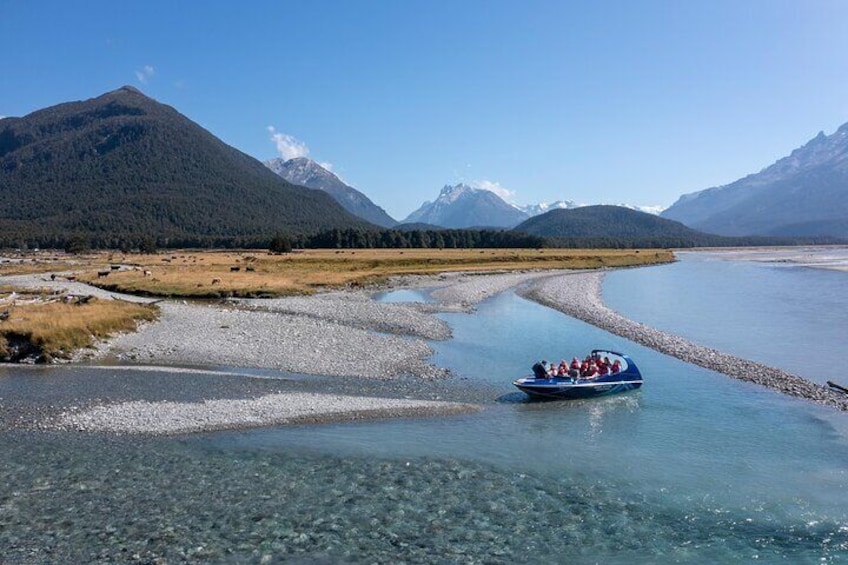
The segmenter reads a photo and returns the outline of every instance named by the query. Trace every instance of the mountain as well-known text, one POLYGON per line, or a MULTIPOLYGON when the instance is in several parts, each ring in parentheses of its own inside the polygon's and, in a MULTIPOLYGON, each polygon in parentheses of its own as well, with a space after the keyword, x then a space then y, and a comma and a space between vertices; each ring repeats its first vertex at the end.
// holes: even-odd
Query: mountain
POLYGON ((725 238, 711 234, 705 234, 687 227, 679 222, 662 218, 652 214, 620 206, 604 205, 595 205, 569 209, 558 209, 533 217, 518 225, 515 229, 531 235, 563 239, 574 238, 597 242, 601 240, 619 240, 645 247, 690 247, 694 245, 726 245, 725 238))
POLYGON ((290 183, 324 191, 326 192, 347 211, 374 224, 383 227, 392 227, 398 223, 387 214, 385 210, 373 203, 367 196, 345 183, 336 175, 307 157, 301 157, 287 160, 276 158, 265 162, 266 166, 290 183))
POLYGON ((680 221, 693 228, 725 235, 745 235, 822 236, 848 237, 848 124, 844 124, 833 134, 828 136, 821 132, 809 142, 758 173, 747 176, 730 184, 681 196, 673 205, 662 213, 663 217, 680 221))
POLYGON ((16 245, 21 241, 43 246, 60 245, 73 233, 87 237, 96 245, 111 246, 152 236, 167 244, 201 245, 243 241, 247 238, 270 238, 276 231, 293 234, 312 233, 322 229, 367 227, 367 223, 347 213, 326 193, 289 184, 253 158, 229 146, 169 106, 157 102, 131 87, 124 87, 89 100, 66 103, 40 110, 21 118, 5 118, 0 123, 0 245, 16 245))
POLYGON ((517 207, 530 217, 536 216, 556 209, 571 209, 581 206, 573 201, 567 201, 559 200, 550 204, 544 203, 533 204, 517 207))
POLYGON ((665 208, 663 206, 655 205, 635 205, 624 203, 619 203, 615 205, 638 211, 643 212, 654 215, 660 215, 665 208))
POLYGON ((417 231, 443 231, 447 229, 443 227, 430 224, 414 222, 415 223, 401 223, 397 224, 394 228, 395 230, 404 232, 417 231))
POLYGON ((449 228, 457 229, 477 227, 498 227, 509 228, 513 227, 528 217, 526 213, 507 203, 491 191, 473 188, 464 184, 458 184, 454 186, 446 185, 441 191, 438 198, 433 202, 425 202, 420 208, 409 215, 402 223, 424 223, 449 228))

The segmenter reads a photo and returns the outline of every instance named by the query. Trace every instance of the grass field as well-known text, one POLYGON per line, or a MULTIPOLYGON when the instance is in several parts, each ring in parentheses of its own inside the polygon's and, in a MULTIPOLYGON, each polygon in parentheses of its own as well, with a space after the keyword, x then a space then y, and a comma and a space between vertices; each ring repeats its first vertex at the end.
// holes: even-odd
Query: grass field
POLYGON ((277 255, 261 251, 181 251, 153 254, 126 254, 102 252, 83 255, 43 254, 25 262, 0 264, 0 274, 42 273, 46 274, 73 271, 76 279, 108 290, 152 296, 197 298, 279 296, 310 294, 321 288, 337 288, 378 283, 390 276, 461 271, 481 272, 544 269, 579 269, 644 265, 674 261, 673 252, 665 250, 492 249, 473 250, 406 249, 402 250, 313 250, 277 255))
POLYGON ((25 357, 32 357, 42 361, 48 361, 53 358, 67 358, 76 350, 93 345, 94 340, 108 337, 116 333, 134 330, 139 321, 155 319, 158 311, 155 306, 112 300, 101 300, 94 298, 65 300, 64 296, 37 290, 7 288, 0 288, 0 298, 4 298, 0 311, 0 360, 13 361, 25 357), (18 300, 10 300, 13 291, 18 300))
POLYGON ((75 267, 78 279, 108 290, 165 297, 210 298, 230 296, 241 297, 265 297, 310 294, 319 289, 348 287, 378 283, 390 276, 465 271, 475 272, 573 268, 578 269, 644 265, 673 261, 673 253, 665 250, 564 250, 560 249, 524 250, 503 249, 471 250, 408 249, 404 250, 315 250, 279 255, 262 252, 235 252, 213 251, 124 256, 101 254, 89 256, 83 268, 75 267), (108 265, 123 265, 120 270, 111 271, 108 265))
MULTIPOLYGON (((75 279, 112 291, 153 296, 190 298, 269 297, 310 294, 318 290, 377 284, 391 276, 453 272, 495 272, 549 269, 581 269, 646 265, 674 261, 673 253, 667 250, 627 250, 501 249, 467 250, 406 249, 402 250, 314 250, 278 255, 260 251, 181 251, 153 254, 128 254, 101 252, 79 255, 50 252, 15 254, 1 258, 0 275, 41 274, 43 279, 75 279)), ((13 360, 24 357, 36 357, 43 361, 69 357, 72 352, 117 332, 132 331, 139 321, 156 319, 156 307, 119 301, 90 299, 70 303, 46 289, 28 290, 0 287, 0 360, 13 360), (12 291, 19 295, 14 306, 9 298, 12 291)))

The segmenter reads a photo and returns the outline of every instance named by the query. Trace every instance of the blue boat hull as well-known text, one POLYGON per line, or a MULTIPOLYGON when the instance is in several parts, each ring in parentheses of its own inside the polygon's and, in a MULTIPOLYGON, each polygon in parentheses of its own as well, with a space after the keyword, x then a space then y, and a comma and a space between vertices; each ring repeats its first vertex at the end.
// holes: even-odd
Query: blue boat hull
POLYGON ((615 356, 624 362, 624 370, 615 374, 609 374, 592 379, 561 377, 537 378, 533 376, 524 377, 513 381, 514 386, 531 396, 539 398, 566 399, 581 399, 613 394, 639 389, 644 382, 638 368, 629 356, 620 353, 604 350, 593 350, 591 355, 600 354, 606 354, 615 356))
POLYGON ((637 389, 642 386, 642 380, 632 381, 590 381, 579 379, 575 382, 570 379, 554 378, 542 380, 526 377, 512 382, 516 387, 532 397, 564 399, 579 399, 619 393, 637 389))

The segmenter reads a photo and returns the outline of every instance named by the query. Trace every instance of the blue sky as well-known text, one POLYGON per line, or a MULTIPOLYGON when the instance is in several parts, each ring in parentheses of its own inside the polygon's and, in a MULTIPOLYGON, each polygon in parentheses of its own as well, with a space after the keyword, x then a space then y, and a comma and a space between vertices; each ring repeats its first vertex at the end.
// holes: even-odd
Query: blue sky
POLYGON ((848 119, 848 3, 840 0, 628 1, 565 2, 453 0, 218 2, 0 0, 0 116, 21 116, 45 106, 92 97, 128 84, 175 108, 233 146, 261 160, 298 150, 325 164, 400 220, 446 185, 460 182, 493 187, 518 204, 568 199, 584 203, 621 203, 668 206, 682 194, 729 182, 767 166, 824 130, 828 135, 848 119))

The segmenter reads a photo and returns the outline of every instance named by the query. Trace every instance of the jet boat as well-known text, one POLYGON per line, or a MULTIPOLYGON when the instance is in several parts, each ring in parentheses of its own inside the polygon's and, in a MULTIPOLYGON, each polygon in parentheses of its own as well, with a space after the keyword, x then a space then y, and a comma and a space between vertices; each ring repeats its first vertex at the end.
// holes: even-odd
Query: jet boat
POLYGON ((624 392, 640 388, 644 382, 639 369, 630 357, 625 354, 606 350, 595 349, 591 352, 591 356, 596 359, 602 359, 608 356, 611 361, 618 360, 621 368, 618 372, 592 377, 546 376, 542 378, 532 375, 517 379, 512 383, 518 388, 532 397, 560 399, 579 399, 624 392))

